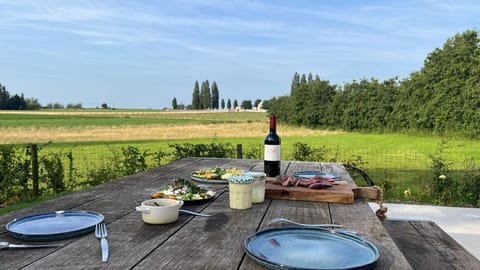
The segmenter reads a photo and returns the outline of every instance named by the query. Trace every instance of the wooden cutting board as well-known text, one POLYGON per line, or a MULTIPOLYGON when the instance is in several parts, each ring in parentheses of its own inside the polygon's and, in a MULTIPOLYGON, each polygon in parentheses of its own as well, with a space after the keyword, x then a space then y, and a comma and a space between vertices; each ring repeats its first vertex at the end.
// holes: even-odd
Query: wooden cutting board
POLYGON ((270 199, 301 200, 306 201, 328 202, 341 203, 353 203, 354 201, 355 195, 352 189, 352 185, 345 181, 336 181, 332 187, 321 189, 312 189, 301 187, 285 187, 281 185, 272 184, 267 182, 266 185, 265 198, 270 199))

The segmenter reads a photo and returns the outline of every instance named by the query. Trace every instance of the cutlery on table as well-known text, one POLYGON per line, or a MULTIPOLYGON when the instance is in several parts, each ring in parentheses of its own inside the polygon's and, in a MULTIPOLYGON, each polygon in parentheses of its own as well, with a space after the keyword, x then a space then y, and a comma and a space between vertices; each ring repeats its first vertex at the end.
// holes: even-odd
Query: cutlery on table
POLYGON ((342 225, 334 224, 308 224, 300 223, 284 218, 273 218, 273 219, 269 221, 267 225, 269 225, 276 222, 286 222, 301 226, 308 227, 315 227, 332 228, 343 228, 343 226, 342 225))
POLYGON ((100 239, 101 244, 102 256, 102 262, 107 262, 109 254, 109 249, 107 239, 106 239, 108 235, 105 223, 101 222, 101 223, 96 224, 95 229, 95 236, 99 239, 100 239))
MULTIPOLYGON (((192 211, 181 209, 179 209, 179 212, 183 212, 184 213, 193 215, 206 217, 210 217, 211 215, 192 211)), ((154 205, 159 206, 161 206, 156 202, 154 202, 154 205)))
POLYGON ((65 245, 63 244, 38 244, 40 243, 34 244, 18 244, 6 242, 1 241, 3 242, 0 242, 0 249, 17 248, 40 248, 57 247, 61 247, 65 245))
POLYGON ((181 209, 180 208, 179 212, 183 212, 183 213, 199 216, 208 217, 212 216, 209 214, 205 214, 192 211, 181 209))

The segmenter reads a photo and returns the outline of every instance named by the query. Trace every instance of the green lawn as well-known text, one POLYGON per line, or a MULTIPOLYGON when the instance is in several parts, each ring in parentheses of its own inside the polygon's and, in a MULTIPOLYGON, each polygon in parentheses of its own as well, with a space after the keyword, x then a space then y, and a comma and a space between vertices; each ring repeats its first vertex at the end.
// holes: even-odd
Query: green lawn
MULTIPOLYGON (((411 136, 398 134, 370 134, 348 133, 337 135, 326 135, 314 137, 282 137, 282 159, 287 160, 293 159, 293 144, 298 142, 307 144, 312 147, 320 147, 324 146, 328 149, 327 158, 342 161, 352 160, 359 156, 366 163, 365 167, 368 173, 378 185, 388 180, 395 187, 389 192, 392 200, 401 200, 405 190, 410 189, 414 192, 420 192, 433 176, 431 169, 432 163, 432 157, 437 155, 437 148, 442 138, 432 137, 411 136)), ((77 162, 90 162, 107 157, 112 154, 112 150, 128 146, 132 146, 152 152, 160 150, 168 152, 172 150, 168 145, 174 143, 207 144, 213 142, 213 138, 200 138, 202 139, 145 141, 82 143, 71 144, 67 143, 49 145, 45 150, 63 152, 72 151, 76 157, 77 162)), ((451 164, 451 177, 459 177, 465 169, 465 160, 472 159, 477 163, 480 156, 480 144, 474 141, 458 139, 449 140, 443 158, 451 164)), ((245 152, 256 148, 262 155, 263 137, 255 137, 253 138, 222 138, 214 139, 218 142, 237 144, 242 144, 245 152)))
POLYGON ((210 124, 252 122, 256 122, 265 121, 266 117, 264 113, 248 112, 237 113, 233 112, 227 112, 215 113, 209 112, 187 113, 168 113, 160 111, 108 111, 102 110, 94 111, 90 110, 88 111, 52 111, 51 114, 19 113, 12 114, 6 113, 0 113, 0 128, 5 127, 62 127, 85 126, 99 126, 148 125, 154 124, 161 125, 180 125, 203 124, 210 124))

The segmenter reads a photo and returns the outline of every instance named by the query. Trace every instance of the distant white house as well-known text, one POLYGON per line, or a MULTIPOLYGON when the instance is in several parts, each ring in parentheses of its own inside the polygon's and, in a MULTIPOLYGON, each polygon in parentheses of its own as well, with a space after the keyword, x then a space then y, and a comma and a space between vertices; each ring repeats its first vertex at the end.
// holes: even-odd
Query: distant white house
POLYGON ((256 110, 260 111, 263 110, 263 100, 261 100, 261 101, 256 108, 256 110))
POLYGON ((263 99, 258 105, 257 107, 252 107, 252 109, 244 110, 246 109, 244 109, 240 106, 238 106, 232 109, 232 110, 236 112, 247 111, 255 111, 264 112, 267 110, 263 109, 263 99))

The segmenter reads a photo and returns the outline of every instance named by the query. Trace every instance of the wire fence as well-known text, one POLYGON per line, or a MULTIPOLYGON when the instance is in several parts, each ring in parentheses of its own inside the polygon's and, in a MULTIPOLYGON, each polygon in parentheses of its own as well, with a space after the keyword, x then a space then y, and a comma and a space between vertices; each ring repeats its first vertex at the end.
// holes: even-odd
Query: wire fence
MULTIPOLYGON (((200 156, 234 158, 263 159, 263 144, 235 145, 227 143, 154 145, 139 142, 126 144, 82 144, 78 145, 48 144, 36 146, 37 150, 33 149, 32 144, 3 146, 0 164, 2 193, 0 202, 12 202, 67 191, 72 191, 81 189, 127 175, 132 174, 169 163, 173 160, 189 156, 200 156), (8 157, 6 149, 13 149, 14 154, 8 157), (38 172, 33 168, 36 158, 38 165, 38 172)), ((376 148, 348 151, 339 147, 327 149, 323 146, 297 144, 292 146, 282 145, 282 160, 328 161, 341 162, 359 167, 366 171, 375 184, 383 187, 388 201, 395 201, 480 207, 480 175, 475 156, 456 155, 449 155, 448 160, 414 149, 402 150, 402 152, 391 152, 376 148), (470 188, 468 198, 456 198, 466 191, 470 188), (447 180, 437 184, 440 175, 445 175, 447 180)), ((364 183, 358 175, 353 175, 359 185, 364 183)))

